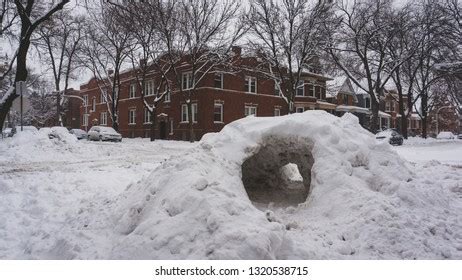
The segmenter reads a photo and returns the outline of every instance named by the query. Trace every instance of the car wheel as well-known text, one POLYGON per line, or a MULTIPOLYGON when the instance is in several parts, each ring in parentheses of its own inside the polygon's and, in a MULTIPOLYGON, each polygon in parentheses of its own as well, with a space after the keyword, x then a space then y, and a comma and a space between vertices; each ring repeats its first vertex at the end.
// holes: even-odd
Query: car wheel
POLYGON ((99 141, 102 141, 102 136, 100 134, 99 139, 99 141))

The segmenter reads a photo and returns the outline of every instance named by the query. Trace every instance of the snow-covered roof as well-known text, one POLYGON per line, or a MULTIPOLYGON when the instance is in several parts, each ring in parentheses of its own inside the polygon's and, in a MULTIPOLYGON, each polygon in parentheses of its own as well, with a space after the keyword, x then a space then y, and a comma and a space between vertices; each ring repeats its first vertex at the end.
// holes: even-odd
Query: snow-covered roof
POLYGON ((340 93, 350 95, 354 97, 355 102, 357 102, 356 93, 355 95, 355 90, 351 82, 347 77, 343 76, 340 76, 332 78, 332 80, 326 81, 326 97, 335 97, 340 93))

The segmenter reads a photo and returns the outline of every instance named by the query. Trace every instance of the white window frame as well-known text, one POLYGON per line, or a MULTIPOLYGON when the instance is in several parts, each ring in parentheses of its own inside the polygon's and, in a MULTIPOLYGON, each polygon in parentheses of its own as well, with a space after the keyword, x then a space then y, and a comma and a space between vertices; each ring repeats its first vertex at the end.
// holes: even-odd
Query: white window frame
POLYGON ((280 109, 281 108, 275 108, 274 111, 274 116, 281 116, 280 109))
POLYGON ((315 85, 312 83, 308 83, 308 94, 307 96, 311 97, 315 97, 316 95, 315 89, 315 85), (312 88, 312 91, 309 89, 312 88))
POLYGON ((213 117, 214 123, 223 123, 224 117, 224 108, 222 103, 214 103, 214 115, 213 117), (216 116, 215 111, 216 107, 220 107, 220 121, 215 120, 215 114, 216 116))
POLYGON ((102 91, 101 89, 100 96, 100 104, 104 104, 107 103, 107 89, 103 89, 102 91))
POLYGON ((185 123, 189 122, 189 120, 188 109, 187 104, 182 104, 181 107, 181 123, 185 123))
POLYGON ((144 108, 144 117, 143 115, 144 120, 144 124, 151 124, 152 122, 152 113, 146 108, 144 108))
POLYGON ((101 112, 100 115, 100 125, 108 126, 107 125, 107 112, 101 112))
POLYGON ((146 81, 145 84, 144 95, 146 96, 150 96, 154 95, 154 93, 155 89, 154 91, 155 86, 154 84, 154 80, 151 79, 151 80, 146 81))
POLYGON ((188 90, 193 89, 194 85, 193 80, 193 74, 190 70, 189 72, 186 72, 182 73, 182 89, 184 90, 188 90))
POLYGON ((84 127, 88 126, 88 124, 89 114, 83 114, 83 120, 82 122, 84 127))
POLYGON ((83 95, 83 102, 85 107, 88 106, 88 95, 83 95))
POLYGON ((305 82, 304 80, 300 80, 298 83, 296 92, 296 96, 301 97, 301 96, 305 96, 305 82), (301 94, 299 94, 299 92, 301 89, 301 94))
POLYGON ((250 76, 246 76, 245 79, 246 93, 253 94, 257 94, 257 78, 255 77, 250 76), (255 92, 251 91, 252 87, 252 83, 254 83, 255 92))
POLYGON ((131 125, 135 125, 136 123, 136 109, 129 109, 129 115, 128 124, 131 125))
POLYGON ((257 116, 257 106, 250 106, 246 105, 244 109, 244 114, 246 117, 252 115, 257 116), (254 113, 251 112, 254 111, 254 113))
POLYGON ((215 73, 214 78, 214 88, 223 89, 224 87, 224 77, 223 73, 215 73), (220 87, 216 87, 215 81, 216 83, 218 75, 220 78, 220 87))
POLYGON ((129 94, 129 99, 137 98, 136 97, 136 85, 135 83, 131 83, 130 85, 129 94))
MULTIPOLYGON (((189 121, 188 107, 187 104, 182 104, 181 107, 181 123, 188 123, 189 121), (186 116, 185 117, 185 118, 182 117, 186 116)), ((198 109, 197 103, 193 103, 191 106, 192 110, 192 113, 193 123, 197 123, 197 119, 198 109)))

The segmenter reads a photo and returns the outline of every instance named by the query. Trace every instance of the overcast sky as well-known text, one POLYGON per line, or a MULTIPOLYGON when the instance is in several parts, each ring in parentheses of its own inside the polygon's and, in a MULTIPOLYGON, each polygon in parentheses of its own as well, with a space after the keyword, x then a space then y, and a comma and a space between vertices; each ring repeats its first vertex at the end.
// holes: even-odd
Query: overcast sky
MULTIPOLYGON (((52 75, 47 73, 47 65, 44 65, 40 62, 37 51, 32 47, 29 55, 30 59, 28 65, 35 73, 43 73, 44 76, 50 78, 50 82, 52 75)), ((91 75, 88 71, 81 71, 84 72, 80 74, 78 80, 70 81, 70 87, 78 89, 82 83, 86 83, 90 79, 91 75)), ((3 38, 0 38, 0 53, 2 57, 6 54, 11 56, 15 49, 10 46, 12 45, 3 38)), ((86 12, 81 3, 84 1, 71 0, 71 2, 65 6, 76 13, 82 13, 86 12)), ((410 1, 411 0, 395 0, 395 5, 399 7, 410 1)), ((248 6, 248 0, 243 0, 243 5, 248 6)), ((354 0, 347 0, 352 1, 354 0)))

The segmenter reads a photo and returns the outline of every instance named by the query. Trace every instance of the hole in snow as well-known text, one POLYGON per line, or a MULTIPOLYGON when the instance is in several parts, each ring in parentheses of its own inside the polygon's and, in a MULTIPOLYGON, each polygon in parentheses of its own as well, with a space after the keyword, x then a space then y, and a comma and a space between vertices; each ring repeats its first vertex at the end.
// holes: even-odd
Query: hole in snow
POLYGON ((284 206, 295 205, 305 202, 310 191, 311 175, 311 169, 314 162, 311 152, 312 147, 312 143, 308 138, 286 137, 276 137, 272 136, 265 139, 257 152, 246 160, 242 165, 242 180, 249 197, 257 206, 266 206, 271 203, 277 206, 284 206))

